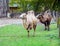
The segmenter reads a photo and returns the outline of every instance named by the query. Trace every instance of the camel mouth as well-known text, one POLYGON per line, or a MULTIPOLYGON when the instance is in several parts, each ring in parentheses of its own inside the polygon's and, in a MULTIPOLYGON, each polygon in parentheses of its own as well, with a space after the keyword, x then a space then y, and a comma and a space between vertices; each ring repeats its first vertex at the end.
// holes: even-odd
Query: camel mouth
POLYGON ((23 19, 21 16, 20 19, 23 19))
POLYGON ((27 18, 20 17, 20 19, 25 19, 27 18))

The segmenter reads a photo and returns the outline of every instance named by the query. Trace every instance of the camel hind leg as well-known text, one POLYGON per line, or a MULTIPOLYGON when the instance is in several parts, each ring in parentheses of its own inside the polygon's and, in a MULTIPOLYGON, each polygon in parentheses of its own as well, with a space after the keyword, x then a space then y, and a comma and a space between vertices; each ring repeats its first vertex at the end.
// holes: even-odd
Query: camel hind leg
POLYGON ((33 31, 33 36, 35 36, 36 25, 33 25, 34 33, 33 31))

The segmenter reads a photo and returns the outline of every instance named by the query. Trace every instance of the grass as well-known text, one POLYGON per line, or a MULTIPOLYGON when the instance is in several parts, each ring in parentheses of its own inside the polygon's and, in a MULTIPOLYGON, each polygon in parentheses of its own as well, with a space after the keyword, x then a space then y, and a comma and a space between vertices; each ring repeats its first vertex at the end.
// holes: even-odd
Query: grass
POLYGON ((51 24, 50 27, 50 31, 44 31, 44 26, 40 25, 37 25, 35 36, 34 38, 33 35, 33 30, 30 31, 30 37, 28 39, 27 35, 27 32, 22 25, 11 25, 3 27, 0 28, 0 46, 60 46, 60 39, 58 37, 58 30, 56 24, 51 24))

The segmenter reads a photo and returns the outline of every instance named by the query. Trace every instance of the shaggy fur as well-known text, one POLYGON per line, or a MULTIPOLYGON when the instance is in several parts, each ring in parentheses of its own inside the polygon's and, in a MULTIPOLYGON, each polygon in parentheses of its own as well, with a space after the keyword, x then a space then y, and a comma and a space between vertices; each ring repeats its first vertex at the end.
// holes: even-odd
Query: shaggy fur
POLYGON ((33 27, 34 31, 33 36, 35 35, 35 31, 38 20, 35 16, 34 11, 33 10, 29 11, 28 10, 27 14, 25 13, 20 15, 21 18, 25 18, 21 20, 23 20, 23 24, 28 33, 28 38, 29 36, 29 32, 33 27))
POLYGON ((45 25, 45 30, 48 30, 49 32, 49 28, 52 17, 51 14, 50 14, 46 12, 45 11, 44 15, 39 15, 36 17, 40 20, 39 21, 45 25))

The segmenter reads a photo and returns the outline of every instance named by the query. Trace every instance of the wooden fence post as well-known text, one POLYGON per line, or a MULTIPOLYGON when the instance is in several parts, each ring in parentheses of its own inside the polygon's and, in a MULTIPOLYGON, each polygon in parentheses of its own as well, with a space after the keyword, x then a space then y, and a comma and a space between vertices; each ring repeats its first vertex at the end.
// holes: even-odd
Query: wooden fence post
POLYGON ((60 24, 59 26, 59 39, 60 37, 60 24))
POLYGON ((58 17, 58 21, 59 33, 59 39, 60 37, 60 13, 58 17))
POLYGON ((59 28, 59 17, 57 15, 57 28, 59 28))

